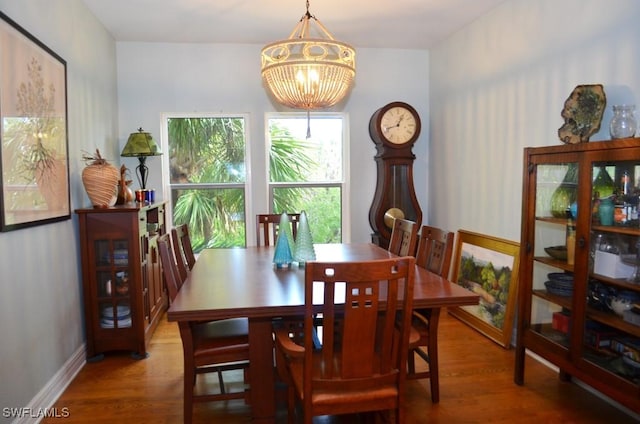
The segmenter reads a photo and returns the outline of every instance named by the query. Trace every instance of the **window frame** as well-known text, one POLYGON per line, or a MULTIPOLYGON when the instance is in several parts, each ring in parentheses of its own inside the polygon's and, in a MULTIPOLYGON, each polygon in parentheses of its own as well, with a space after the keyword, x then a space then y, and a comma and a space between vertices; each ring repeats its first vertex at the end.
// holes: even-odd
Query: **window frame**
POLYGON ((249 245, 249 241, 255 237, 250 235, 253 228, 253 219, 246 219, 250 216, 252 193, 251 152, 251 122, 249 113, 215 113, 199 112, 189 113, 185 112, 173 113, 161 113, 161 151, 166 152, 162 157, 162 176, 163 198, 169 205, 165 211, 166 219, 170 226, 173 226, 173 206, 171 202, 172 197, 171 194, 174 189, 244 189, 245 242, 245 247, 249 245), (168 120, 173 118, 201 118, 224 119, 235 119, 239 118, 244 120, 245 148, 245 179, 244 183, 210 183, 172 184, 170 180, 168 128, 168 120))
POLYGON ((267 193, 266 200, 269 212, 274 214, 273 207, 274 189, 279 188, 308 188, 339 187, 341 190, 341 234, 343 243, 347 243, 351 240, 350 211, 350 168, 349 153, 350 149, 349 128, 349 115, 345 112, 313 112, 310 116, 305 112, 266 112, 264 122, 265 129, 264 133, 265 171, 264 177, 267 188, 266 193, 267 193), (311 118, 310 127, 311 134, 313 135, 313 118, 336 118, 342 120, 342 179, 334 182, 272 182, 270 178, 270 160, 269 156, 270 148, 270 142, 269 123, 271 119, 306 119, 311 118))

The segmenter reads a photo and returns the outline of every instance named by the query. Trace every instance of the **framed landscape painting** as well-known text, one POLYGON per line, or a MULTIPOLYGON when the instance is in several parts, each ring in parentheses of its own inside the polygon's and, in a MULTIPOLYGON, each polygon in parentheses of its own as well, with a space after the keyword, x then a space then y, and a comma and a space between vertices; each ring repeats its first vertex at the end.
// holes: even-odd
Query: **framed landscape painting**
POLYGON ((70 218, 70 201, 68 167, 66 62, 58 55, 16 23, 0 12, 0 130, 0 174, 2 189, 0 193, 0 231, 8 231, 63 220, 70 218))
POLYGON ((510 348, 511 342, 517 295, 519 255, 519 244, 514 242, 459 229, 454 253, 453 272, 451 281, 479 295, 480 300, 478 305, 447 308, 451 314, 477 330, 505 348, 510 348))

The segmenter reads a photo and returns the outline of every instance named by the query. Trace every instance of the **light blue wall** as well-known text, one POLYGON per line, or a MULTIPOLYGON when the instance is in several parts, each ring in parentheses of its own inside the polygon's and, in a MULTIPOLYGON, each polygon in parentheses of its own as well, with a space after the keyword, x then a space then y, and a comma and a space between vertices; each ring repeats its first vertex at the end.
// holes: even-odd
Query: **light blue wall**
MULTIPOLYGON (((75 217, 71 220, 0 234, 0 367, 0 408, 9 407, 20 408, 28 405, 84 342, 77 225, 75 217)), ((118 158, 117 131, 116 68, 115 42, 88 11, 80 0, 0 0, 0 10, 67 61, 67 74, 68 130, 72 209, 90 205, 81 183, 80 173, 85 164, 81 159, 83 151, 94 151, 97 147, 109 158, 118 158)), ((0 415, 0 422, 11 421, 0 415)))
MULTIPOLYGON (((249 136, 251 155, 251 172, 256 183, 253 187, 249 217, 268 210, 264 154, 265 138, 265 113, 282 110, 270 102, 260 79, 260 45, 247 45, 140 43, 121 42, 117 44, 118 66, 118 87, 120 127, 119 141, 123 147, 129 134, 141 126, 156 137, 160 136, 161 114, 173 112, 228 113, 248 113, 250 121, 249 136)), ((417 158, 414 166, 416 186, 420 203, 425 211, 427 207, 427 159, 429 124, 428 51, 414 50, 358 49, 357 45, 357 66, 355 86, 347 99, 334 109, 348 113, 350 125, 350 207, 351 241, 370 241, 371 229, 368 222, 368 213, 375 187, 375 147, 368 133, 369 118, 377 109, 392 101, 404 101, 413 105, 422 116, 423 126, 422 133, 414 148, 417 158)), ((147 159, 150 168, 149 187, 161 187, 161 157, 147 159)), ((134 169, 136 162, 127 160, 128 167, 134 169)))
POLYGON ((512 0, 504 3, 431 50, 431 83, 430 215, 434 224, 453 230, 465 229, 517 241, 520 236, 523 147, 561 144, 556 131, 565 122, 560 114, 566 99, 577 84, 603 83, 607 98, 607 106, 600 132, 592 136, 591 140, 607 139, 612 104, 638 103, 640 90, 640 2, 632 0, 512 0))

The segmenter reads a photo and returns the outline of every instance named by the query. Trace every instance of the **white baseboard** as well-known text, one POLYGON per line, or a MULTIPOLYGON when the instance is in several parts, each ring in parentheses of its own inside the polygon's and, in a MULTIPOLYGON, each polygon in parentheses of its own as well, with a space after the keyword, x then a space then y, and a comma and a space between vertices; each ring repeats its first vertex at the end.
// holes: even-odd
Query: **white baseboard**
POLYGON ((36 395, 22 411, 23 416, 14 420, 12 424, 37 424, 45 417, 63 417, 70 412, 63 408, 53 409, 52 407, 55 403, 86 363, 86 347, 84 342, 65 363, 62 367, 36 395))

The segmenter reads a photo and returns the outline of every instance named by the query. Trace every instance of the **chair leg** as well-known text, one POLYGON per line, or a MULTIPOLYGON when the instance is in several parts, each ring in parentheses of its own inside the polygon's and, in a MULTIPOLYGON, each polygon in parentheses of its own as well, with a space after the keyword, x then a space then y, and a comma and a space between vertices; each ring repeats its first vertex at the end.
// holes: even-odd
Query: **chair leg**
POLYGON ((288 424, 294 424, 295 422, 295 402, 296 402, 294 389, 290 383, 287 389, 287 398, 288 412, 287 410, 288 418, 288 424))
POLYGON ((438 308, 433 310, 430 319, 430 330, 428 346, 430 380, 430 382, 432 403, 439 403, 439 375, 438 352, 437 329, 440 313, 440 309, 438 308))
POLYGON ((430 381, 432 403, 439 403, 439 382, 438 361, 437 346, 429 346, 429 355, 430 363, 429 361, 430 381))
POLYGON ((187 368, 187 364, 185 362, 184 379, 184 385, 183 408, 184 424, 191 424, 193 415, 193 394, 195 382, 195 370, 192 368, 187 368))

